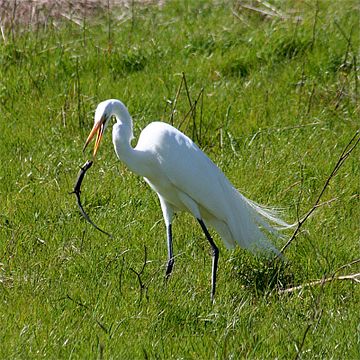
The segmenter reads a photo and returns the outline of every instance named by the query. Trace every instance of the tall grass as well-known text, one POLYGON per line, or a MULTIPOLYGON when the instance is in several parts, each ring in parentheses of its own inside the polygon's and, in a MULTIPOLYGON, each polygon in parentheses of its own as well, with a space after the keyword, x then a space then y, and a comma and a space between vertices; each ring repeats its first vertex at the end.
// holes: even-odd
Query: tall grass
MULTIPOLYGON (((240 249, 226 251, 216 233, 213 238, 220 247, 218 286, 215 305, 210 304, 210 251, 199 227, 189 215, 179 214, 174 223, 175 268, 171 279, 165 284, 166 245, 164 225, 156 196, 144 183, 117 160, 112 149, 110 131, 105 136, 98 158, 83 183, 84 206, 96 223, 116 237, 112 240, 90 227, 79 214, 74 198, 70 195, 79 167, 89 155, 80 152, 92 124, 94 110, 98 102, 107 98, 119 98, 127 105, 134 119, 135 136, 152 120, 159 119, 172 123, 193 138, 222 169, 237 188, 250 198, 261 203, 281 207, 288 222, 296 222, 313 204, 343 149, 359 126, 359 11, 357 1, 328 2, 272 1, 273 7, 283 14, 263 16, 258 11, 242 8, 240 2, 172 1, 160 6, 140 6, 135 1, 129 11, 121 8, 104 10, 84 23, 65 19, 29 29, 5 27, 0 47, 1 164, 0 169, 0 358, 7 358, 301 358, 340 358, 355 359, 359 357, 359 286, 351 281, 335 281, 283 295, 277 294, 278 287, 289 287, 330 276, 340 267, 359 257, 359 150, 355 149, 329 185, 322 199, 325 204, 316 210, 286 252, 287 264, 278 269, 240 249)), ((342 268, 341 274, 360 272, 358 263, 342 268)), ((258 2, 256 7, 269 11, 258 2)))

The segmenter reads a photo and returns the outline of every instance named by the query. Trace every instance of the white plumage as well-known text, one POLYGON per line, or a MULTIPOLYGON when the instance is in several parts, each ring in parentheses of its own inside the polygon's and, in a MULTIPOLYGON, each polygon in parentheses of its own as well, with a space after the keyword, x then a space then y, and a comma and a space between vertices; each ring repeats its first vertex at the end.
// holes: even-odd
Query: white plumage
POLYGON ((171 125, 161 122, 152 122, 143 129, 135 149, 130 145, 133 138, 132 120, 128 111, 124 104, 118 100, 111 99, 100 103, 96 109, 94 126, 86 142, 85 147, 97 132, 97 138, 94 150, 95 157, 103 133, 112 115, 117 119, 113 127, 113 141, 116 154, 132 171, 143 177, 150 186, 158 195, 167 229, 168 247, 169 252, 167 272, 167 277, 171 272, 173 264, 171 223, 174 213, 178 211, 188 211, 199 221, 213 249, 212 298, 215 292, 218 250, 205 226, 210 226, 216 230, 223 240, 227 248, 233 248, 237 245, 255 252, 260 251, 279 253, 267 238, 266 231, 278 235, 277 230, 270 224, 274 223, 284 227, 289 226, 284 222, 275 216, 273 212, 251 201, 237 191, 221 171, 199 148, 192 140, 171 125))

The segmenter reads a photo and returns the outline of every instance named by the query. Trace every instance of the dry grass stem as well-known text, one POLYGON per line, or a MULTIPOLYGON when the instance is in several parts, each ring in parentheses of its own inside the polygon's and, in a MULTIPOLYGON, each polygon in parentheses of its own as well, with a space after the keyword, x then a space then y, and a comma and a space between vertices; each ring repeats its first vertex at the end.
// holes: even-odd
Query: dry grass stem
POLYGON ((300 285, 285 289, 278 290, 278 293, 281 294, 291 293, 296 291, 301 290, 307 287, 310 287, 320 285, 334 281, 339 280, 349 280, 354 282, 360 284, 360 273, 355 273, 353 274, 337 276, 333 276, 326 278, 310 282, 300 285))
POLYGON ((296 237, 300 230, 303 225, 316 209, 321 206, 320 201, 331 180, 336 174, 344 163, 348 157, 358 144, 360 140, 360 136, 359 135, 360 131, 358 129, 354 135, 344 149, 339 158, 331 173, 326 180, 324 185, 312 208, 307 212, 303 218, 298 221, 298 224, 293 234, 281 250, 282 254, 288 247, 296 237))

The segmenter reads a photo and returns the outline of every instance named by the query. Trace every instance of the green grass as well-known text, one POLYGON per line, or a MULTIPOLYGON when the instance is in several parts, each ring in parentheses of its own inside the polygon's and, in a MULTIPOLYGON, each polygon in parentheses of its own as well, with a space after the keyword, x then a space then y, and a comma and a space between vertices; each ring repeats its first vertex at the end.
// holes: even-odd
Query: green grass
MULTIPOLYGON (((360 355, 359 316, 360 288, 350 281, 335 281, 288 295, 274 295, 275 284, 290 287, 331 275, 341 266, 359 257, 359 148, 355 149, 328 187, 322 201, 335 200, 319 208, 305 224, 301 233, 286 251, 288 264, 278 269, 240 249, 227 252, 216 233, 213 238, 221 246, 216 303, 210 304, 210 249, 196 222, 189 215, 179 214, 174 223, 174 251, 177 256, 173 275, 166 285, 164 281, 166 254, 165 231, 157 198, 144 182, 117 160, 112 148, 110 130, 106 133, 96 162, 83 182, 83 199, 86 210, 96 223, 115 236, 112 240, 92 228, 80 215, 71 191, 80 165, 91 155, 80 152, 92 125, 94 109, 101 100, 114 97, 123 100, 133 116, 135 136, 150 122, 157 119, 170 122, 171 109, 184 72, 192 101, 204 90, 193 118, 188 116, 189 104, 184 85, 179 94, 173 119, 174 125, 194 138, 245 195, 261 203, 282 207, 286 221, 294 222, 311 207, 342 151, 359 126, 359 12, 357 1, 318 1, 318 12, 315 2, 273 1, 274 6, 289 14, 296 8, 302 20, 259 17, 255 12, 241 10, 230 2, 221 5, 206 1, 168 2, 161 8, 135 6, 125 21, 105 13, 87 21, 85 28, 71 22, 29 30, 16 29, 0 42, 0 300, 0 359, 46 358, 165 359, 275 359, 303 358, 358 359, 360 355), (145 250, 148 262, 141 274, 142 290, 135 272, 142 270, 145 250), (232 10, 240 14, 245 22, 233 15, 232 10)), ((359 264, 342 269, 341 274, 359 273, 359 264)))

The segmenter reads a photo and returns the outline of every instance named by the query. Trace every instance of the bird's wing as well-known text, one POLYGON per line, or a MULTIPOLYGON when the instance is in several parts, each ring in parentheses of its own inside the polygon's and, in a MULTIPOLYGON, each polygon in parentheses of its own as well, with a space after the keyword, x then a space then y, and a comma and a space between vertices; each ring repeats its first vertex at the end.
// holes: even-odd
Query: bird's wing
POLYGON ((218 167, 204 154, 193 141, 179 131, 169 125, 162 128, 161 135, 152 144, 156 144, 153 151, 157 158, 162 176, 166 176, 173 185, 180 191, 184 193, 196 202, 198 206, 202 207, 219 219, 225 219, 227 216, 226 212, 227 210, 226 202, 232 188, 232 185, 218 167))

